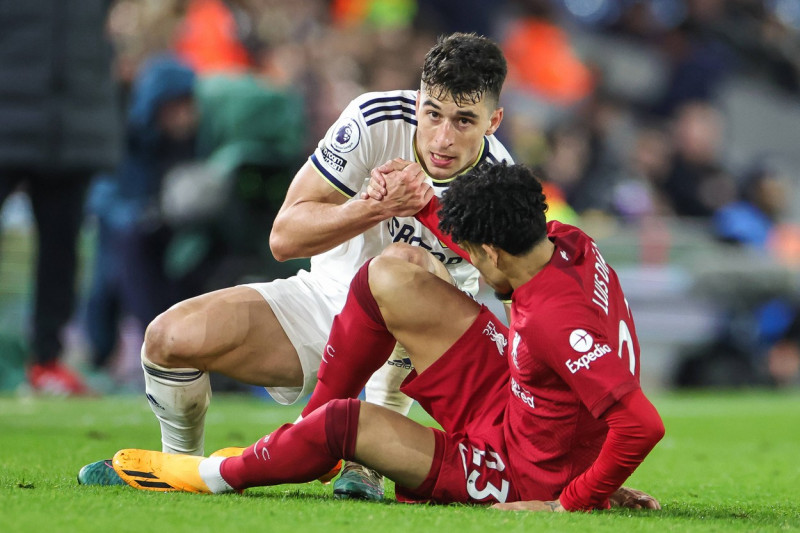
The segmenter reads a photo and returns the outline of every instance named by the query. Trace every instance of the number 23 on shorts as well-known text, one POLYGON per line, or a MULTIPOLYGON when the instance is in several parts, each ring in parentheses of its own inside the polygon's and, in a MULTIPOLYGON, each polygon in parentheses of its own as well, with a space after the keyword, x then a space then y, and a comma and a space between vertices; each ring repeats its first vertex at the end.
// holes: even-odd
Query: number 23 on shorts
POLYGON ((503 474, 506 468, 501 458, 496 452, 483 450, 472 445, 468 446, 459 442, 459 449, 464 467, 468 494, 475 501, 485 503, 492 499, 497 502, 504 503, 508 496, 510 484, 503 474))

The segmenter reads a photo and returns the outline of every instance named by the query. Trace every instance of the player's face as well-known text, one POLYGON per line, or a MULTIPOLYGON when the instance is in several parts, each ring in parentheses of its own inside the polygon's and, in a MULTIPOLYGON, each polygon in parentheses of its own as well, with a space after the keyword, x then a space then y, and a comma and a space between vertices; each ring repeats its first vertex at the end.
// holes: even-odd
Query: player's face
POLYGON ((507 277, 496 265, 496 256, 490 255, 484 247, 473 245, 469 243, 459 243, 465 251, 469 254, 471 263, 478 269, 485 282, 495 291, 499 293, 504 294, 511 292, 512 287, 507 277))
POLYGON ((424 89, 418 92, 416 107, 417 126, 416 137, 417 153, 424 168, 431 177, 438 180, 450 179, 475 163, 483 145, 483 136, 493 134, 501 122, 503 114, 502 108, 496 108, 485 99, 473 104, 466 104, 459 106, 448 97, 440 100, 432 97, 424 89))

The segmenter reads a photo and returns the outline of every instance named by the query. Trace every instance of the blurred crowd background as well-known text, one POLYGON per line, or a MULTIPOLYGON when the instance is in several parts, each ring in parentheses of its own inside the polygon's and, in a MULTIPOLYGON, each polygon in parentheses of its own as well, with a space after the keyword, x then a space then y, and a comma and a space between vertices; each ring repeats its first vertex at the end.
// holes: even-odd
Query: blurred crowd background
POLYGON ((509 76, 501 100, 506 116, 498 134, 516 160, 542 169, 552 218, 577 225, 593 236, 619 274, 636 318, 642 349, 643 381, 647 387, 796 386, 800 381, 800 208, 800 0, 70 0, 42 3, 32 0, 0 16, 0 43, 0 171, 17 177, 0 187, 2 239, 0 251, 0 388, 68 394, 140 391, 139 351, 144 325, 178 300, 237 283, 289 276, 307 262, 276 263, 267 249, 270 226, 291 178, 348 102, 362 92, 418 88, 421 60, 440 34, 458 31, 482 33, 500 43, 509 60, 509 76), (43 162, 16 145, 39 131, 50 147, 43 162), (31 119, 67 101, 71 90, 79 96, 58 119, 31 119), (43 57, 42 105, 35 102, 38 78, 31 72, 43 57), (18 31, 39 24, 47 32, 18 31))

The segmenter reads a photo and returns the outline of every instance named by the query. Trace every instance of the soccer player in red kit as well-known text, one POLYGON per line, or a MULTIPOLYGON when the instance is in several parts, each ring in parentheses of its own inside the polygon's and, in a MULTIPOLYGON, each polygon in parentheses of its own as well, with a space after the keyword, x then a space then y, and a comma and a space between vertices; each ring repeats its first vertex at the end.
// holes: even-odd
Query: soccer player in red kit
POLYGON ((512 293, 510 330, 481 305, 421 267, 390 257, 380 257, 365 265, 354 278, 344 309, 335 320, 319 375, 319 383, 301 421, 283 426, 245 450, 241 457, 188 457, 138 450, 122 450, 115 455, 114 468, 127 483, 139 489, 223 492, 255 486, 312 480, 324 475, 340 458, 357 461, 395 480, 398 499, 409 501, 492 503, 502 508, 557 511, 603 509, 614 503, 635 507, 659 508, 648 495, 620 487, 664 434, 662 420, 639 386, 639 349, 633 319, 613 269, 606 264, 593 241, 579 229, 556 222, 545 223, 546 202, 539 182, 525 165, 484 165, 455 180, 443 197, 441 209, 433 203, 418 216, 429 227, 439 218, 440 238, 455 249, 459 247, 498 293, 512 293), (418 401, 444 429, 427 428, 391 411, 353 399, 374 370, 385 362, 396 340, 407 349, 415 368, 400 389, 418 401))

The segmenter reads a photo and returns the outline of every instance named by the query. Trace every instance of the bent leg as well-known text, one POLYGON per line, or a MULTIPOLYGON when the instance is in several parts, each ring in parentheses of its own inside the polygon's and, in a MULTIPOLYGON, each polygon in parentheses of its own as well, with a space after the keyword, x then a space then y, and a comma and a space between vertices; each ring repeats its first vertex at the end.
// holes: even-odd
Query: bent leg
POLYGON ((349 399, 335 400, 316 410, 296 424, 286 424, 249 447, 241 456, 224 459, 219 466, 219 474, 230 487, 239 490, 249 487, 311 481, 328 472, 340 458, 355 460, 380 472, 405 486, 417 487, 426 479, 432 463, 435 449, 435 441, 432 430, 384 408, 349 399))
POLYGON ((451 347, 475 321, 481 309, 480 305, 449 283, 418 266, 390 257, 378 257, 369 264, 369 287, 387 329, 408 352, 417 373, 421 373, 451 347))
POLYGON ((162 450, 170 453, 203 454, 204 421, 211 394, 208 371, 215 371, 247 383, 265 386, 302 386, 303 372, 297 354, 270 307, 258 292, 248 287, 235 287, 213 292, 179 303, 160 315, 148 326, 142 351, 142 361, 145 377, 147 398, 161 426, 162 450))
MULTIPOLYGON (((370 377, 365 386, 365 398, 367 402, 382 406, 405 415, 409 412, 413 400, 399 390, 400 386, 411 370, 412 366, 406 350, 402 345, 397 344, 389 359, 370 377)), ((451 284, 455 283, 447 268, 428 251, 418 246, 414 246, 403 243, 394 243, 382 251, 380 257, 392 257, 419 266, 451 284)))
POLYGON ((358 435, 354 456, 349 458, 376 471, 403 486, 413 488, 419 487, 428 476, 434 457, 436 444, 432 429, 415 422, 403 415, 378 406, 362 403, 358 426, 358 435))
POLYGON ((167 368, 194 368, 205 372, 215 371, 246 383, 264 386, 302 386, 302 371, 296 352, 269 305, 258 292, 248 287, 239 286, 216 291, 181 302, 160 315, 148 326, 145 337, 145 350, 149 361, 167 368))
POLYGON ((332 399, 355 397, 375 371, 385 364, 397 340, 406 348, 418 373, 422 372, 456 342, 475 320, 481 308, 477 303, 454 287, 419 266, 400 259, 380 256, 363 266, 353 278, 344 308, 334 321, 319 371, 319 381, 313 395, 303 412, 304 416, 332 399))

